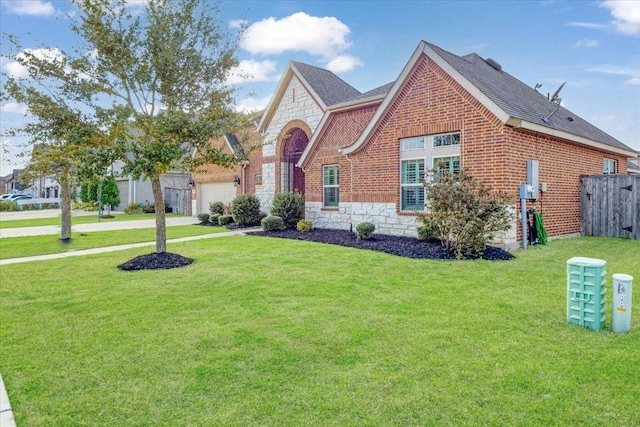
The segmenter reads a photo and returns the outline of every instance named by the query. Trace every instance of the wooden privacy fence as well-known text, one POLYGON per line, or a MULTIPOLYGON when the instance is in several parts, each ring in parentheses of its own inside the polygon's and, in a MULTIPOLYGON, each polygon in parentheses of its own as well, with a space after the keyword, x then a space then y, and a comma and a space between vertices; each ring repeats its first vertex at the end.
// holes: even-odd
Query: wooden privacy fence
POLYGON ((602 175, 581 177, 581 234, 587 236, 630 238, 640 240, 640 175, 602 175))

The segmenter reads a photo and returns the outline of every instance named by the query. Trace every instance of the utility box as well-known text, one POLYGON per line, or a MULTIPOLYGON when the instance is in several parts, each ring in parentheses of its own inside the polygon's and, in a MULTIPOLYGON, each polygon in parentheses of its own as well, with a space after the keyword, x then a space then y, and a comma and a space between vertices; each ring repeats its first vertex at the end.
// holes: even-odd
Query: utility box
POLYGON ((625 274, 613 274, 613 281, 612 322, 611 324, 612 332, 628 332, 630 329, 631 317, 633 276, 625 274))
POLYGON ((579 257, 574 257, 567 261, 567 321, 571 324, 582 326, 594 330, 600 330, 604 328, 605 318, 606 284, 606 261, 598 259, 579 257))

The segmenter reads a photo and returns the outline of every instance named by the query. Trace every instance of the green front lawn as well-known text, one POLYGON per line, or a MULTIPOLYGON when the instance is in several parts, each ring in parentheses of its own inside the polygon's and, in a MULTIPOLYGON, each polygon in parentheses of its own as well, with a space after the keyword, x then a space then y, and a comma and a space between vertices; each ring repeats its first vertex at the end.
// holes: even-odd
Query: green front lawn
MULTIPOLYGON (((72 242, 66 243, 59 242, 60 235, 50 235, 4 238, 0 239, 0 259, 18 258, 22 257, 57 253, 102 247, 155 241, 155 228, 147 228, 143 229, 133 229, 96 232, 72 232, 72 242)), ((216 227, 192 225, 166 227, 168 239, 217 233, 228 231, 226 227, 216 227)))
MULTIPOLYGON (((159 271, 121 272, 115 266, 150 250, 146 248, 86 257, 2 266, 0 293, 0 365, 18 426, 129 425, 169 426, 258 425, 472 425, 564 426, 571 425, 639 425, 640 307, 635 302, 631 333, 592 332, 566 323, 566 261, 574 255, 606 259, 609 301, 612 273, 624 272, 640 279, 640 241, 588 238, 560 240, 516 252, 517 258, 507 262, 412 260, 379 253, 308 242, 245 236, 236 236, 169 245, 169 251, 197 259, 186 268, 159 271)), ((608 301, 606 326, 608 330, 611 306, 608 301)))

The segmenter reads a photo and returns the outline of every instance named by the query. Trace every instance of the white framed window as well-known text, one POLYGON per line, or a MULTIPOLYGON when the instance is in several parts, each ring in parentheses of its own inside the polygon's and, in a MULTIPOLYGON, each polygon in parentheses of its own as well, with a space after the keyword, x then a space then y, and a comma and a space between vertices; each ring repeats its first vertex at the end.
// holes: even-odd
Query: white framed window
POLYGON ((433 158, 434 179, 437 179, 438 175, 443 172, 456 173, 460 173, 460 156, 449 156, 445 157, 437 157, 433 158))
POLYGON ((425 147, 425 137, 416 137, 412 138, 406 138, 401 140, 400 146, 400 150, 402 151, 419 150, 423 150, 425 147))
POLYGON ((401 210, 406 211, 423 211, 425 202, 425 190, 422 182, 425 172, 425 158, 404 160, 401 163, 401 210))
POLYGON ((455 145, 460 145, 460 133, 451 133, 453 134, 433 135, 433 148, 439 147, 455 145))
POLYGON ((400 211, 425 211, 425 190, 422 182, 428 169, 432 167, 435 171, 433 178, 437 177, 438 171, 446 170, 452 172, 460 172, 461 164, 461 134, 456 132, 399 139, 400 163, 400 211))
POLYGON ((616 160, 612 159, 609 159, 605 158, 603 162, 603 173, 606 174, 615 174, 616 172, 616 160))
POLYGON ((339 169, 338 165, 325 165, 323 168, 323 207, 339 207, 339 169))

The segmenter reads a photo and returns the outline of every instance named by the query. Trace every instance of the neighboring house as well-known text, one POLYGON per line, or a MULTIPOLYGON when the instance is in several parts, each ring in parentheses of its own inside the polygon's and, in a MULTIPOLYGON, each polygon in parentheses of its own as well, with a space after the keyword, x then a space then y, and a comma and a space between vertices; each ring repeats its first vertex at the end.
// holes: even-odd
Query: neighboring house
POLYGON ((3 185, 3 193, 22 193, 27 194, 38 197, 36 194, 32 194, 32 189, 30 184, 24 184, 20 182, 20 174, 22 173, 22 169, 14 169, 11 174, 6 176, 2 177, 3 185))
POLYGON ((247 160, 230 168, 214 165, 207 165, 193 174, 193 179, 195 183, 194 196, 194 213, 209 213, 209 203, 219 201, 227 205, 239 195, 246 193, 254 194, 262 188, 262 152, 259 148, 262 141, 261 135, 250 129, 241 135, 231 134, 226 134, 221 141, 213 141, 211 142, 228 154, 234 153, 242 156, 246 155, 247 160), (250 151, 247 153, 243 145, 250 151))
MULTIPOLYGON (((192 215, 191 192, 191 188, 193 184, 192 178, 190 173, 179 170, 170 170, 168 173, 161 175, 160 179, 165 205, 169 211, 183 215, 192 215)), ((117 161, 112 166, 111 173, 113 173, 117 183, 120 195, 120 204, 114 208, 114 210, 123 211, 130 203, 154 204, 154 200, 152 188, 150 180, 134 180, 129 176, 124 176, 121 172, 124 165, 123 161, 117 161)))
POLYGON ((316 227, 348 229, 364 221, 374 222, 379 233, 416 236, 416 211, 424 211, 425 191, 420 181, 430 170, 467 171, 493 188, 514 196, 513 207, 516 214, 513 229, 502 238, 505 246, 514 247, 521 240, 517 197, 520 185, 527 182, 527 160, 537 160, 540 187, 545 189, 535 201, 528 201, 527 207, 542 211, 549 237, 580 234, 580 175, 626 172, 627 159, 638 156, 632 149, 561 106, 559 99, 551 99, 506 73, 497 62, 473 54, 458 56, 429 43, 421 41, 396 81, 362 94, 330 71, 293 61, 288 66, 256 130, 264 136, 262 164, 262 187, 254 189, 264 210, 268 211, 276 193, 296 189, 304 193, 307 217, 316 227))
POLYGON ((640 153, 638 153, 638 154, 635 158, 631 159, 628 160, 627 167, 627 173, 630 174, 640 174, 640 153))

